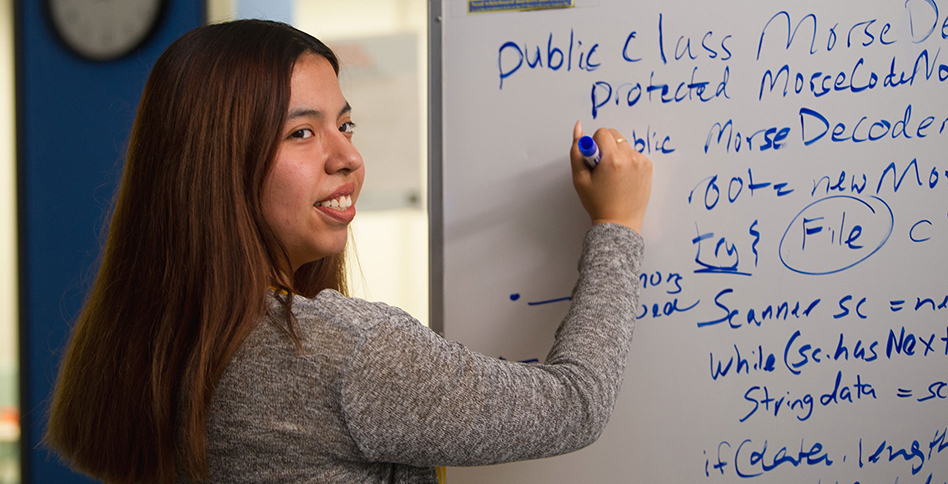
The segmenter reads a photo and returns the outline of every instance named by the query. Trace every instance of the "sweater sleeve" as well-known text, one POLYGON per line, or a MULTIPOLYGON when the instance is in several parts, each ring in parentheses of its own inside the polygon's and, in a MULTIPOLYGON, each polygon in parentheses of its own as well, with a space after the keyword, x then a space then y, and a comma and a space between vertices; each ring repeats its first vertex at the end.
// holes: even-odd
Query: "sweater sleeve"
POLYGON ((607 422, 619 392, 630 345, 638 296, 638 274, 644 247, 641 237, 630 228, 602 223, 591 228, 586 237, 570 310, 556 333, 556 341, 544 365, 528 365, 490 358, 443 339, 402 312, 391 312, 367 331, 346 369, 340 385, 342 407, 351 436, 367 460, 423 466, 449 465, 453 466, 482 465, 553 456, 577 450, 596 440, 607 422))

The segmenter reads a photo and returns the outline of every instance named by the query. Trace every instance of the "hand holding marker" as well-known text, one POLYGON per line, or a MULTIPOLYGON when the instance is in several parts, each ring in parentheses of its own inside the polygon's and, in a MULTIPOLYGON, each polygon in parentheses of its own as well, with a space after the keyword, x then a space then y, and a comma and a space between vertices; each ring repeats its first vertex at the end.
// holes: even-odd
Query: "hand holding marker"
POLYGON ((625 225, 640 233, 651 190, 652 180, 652 161, 631 147, 616 129, 599 128, 592 137, 585 136, 578 121, 574 127, 571 160, 574 186, 586 211, 594 224, 603 223, 615 223, 625 225))
POLYGON ((578 144, 579 150, 589 168, 594 169, 599 163, 601 158, 599 150, 593 138, 589 136, 584 136, 579 139, 578 144))

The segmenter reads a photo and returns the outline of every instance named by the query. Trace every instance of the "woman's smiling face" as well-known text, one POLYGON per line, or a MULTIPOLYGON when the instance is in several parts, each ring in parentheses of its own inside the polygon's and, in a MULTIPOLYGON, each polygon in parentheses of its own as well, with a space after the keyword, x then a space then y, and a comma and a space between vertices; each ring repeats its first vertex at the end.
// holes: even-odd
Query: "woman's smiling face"
POLYGON ((264 215, 287 250, 292 273, 302 265, 344 251, 348 236, 348 225, 355 216, 355 202, 360 192, 364 178, 364 168, 361 156, 351 141, 354 125, 351 121, 350 107, 341 92, 335 71, 325 58, 311 54, 303 54, 295 65, 291 80, 291 94, 286 119, 281 131, 282 136, 272 170, 265 182, 261 201, 264 215))

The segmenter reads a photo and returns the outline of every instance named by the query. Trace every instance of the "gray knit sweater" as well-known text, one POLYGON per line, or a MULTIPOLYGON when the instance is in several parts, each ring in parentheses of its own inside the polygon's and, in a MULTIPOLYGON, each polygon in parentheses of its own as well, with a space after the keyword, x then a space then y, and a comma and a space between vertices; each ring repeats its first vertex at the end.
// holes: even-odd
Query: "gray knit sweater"
MULTIPOLYGON (((324 291, 312 299, 296 297, 292 308, 301 328, 303 351, 297 353, 291 340, 271 323, 262 322, 231 361, 217 387, 209 411, 207 438, 210 482, 261 483, 437 483, 433 466, 470 466, 546 457, 577 450, 593 442, 607 423, 620 387, 631 339, 638 294, 638 273, 643 250, 643 240, 633 231, 615 224, 595 225, 586 236, 571 307, 556 334, 556 341, 544 365, 512 363, 474 353, 460 344, 444 340, 399 309, 324 291)), ((274 317, 281 318, 279 305, 273 304, 274 317)))

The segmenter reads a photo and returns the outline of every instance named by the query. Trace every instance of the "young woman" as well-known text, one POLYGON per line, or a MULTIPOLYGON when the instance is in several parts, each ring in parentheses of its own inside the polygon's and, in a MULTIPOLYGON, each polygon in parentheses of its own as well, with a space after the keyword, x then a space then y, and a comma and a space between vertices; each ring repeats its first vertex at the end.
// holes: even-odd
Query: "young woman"
POLYGON ((486 464, 549 456, 575 450, 595 440, 609 416, 622 379, 637 302, 637 273, 644 245, 638 235, 651 187, 651 164, 613 130, 601 129, 594 135, 604 158, 594 172, 585 167, 575 142, 583 134, 577 122, 570 154, 576 190, 594 225, 587 235, 571 310, 559 328, 556 343, 544 365, 523 365, 481 356, 436 335, 396 308, 346 297, 343 253, 366 168, 351 141, 354 125, 337 81, 338 62, 332 52, 315 38, 283 24, 263 21, 239 21, 197 28, 174 43, 155 64, 142 96, 99 272, 63 360, 51 407, 47 440, 74 468, 107 482, 436 482, 433 466, 486 464))

